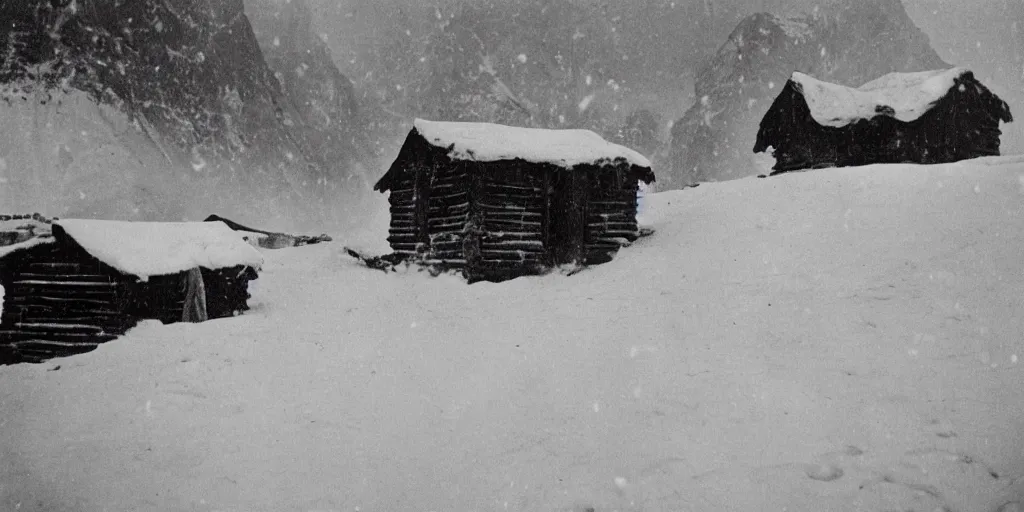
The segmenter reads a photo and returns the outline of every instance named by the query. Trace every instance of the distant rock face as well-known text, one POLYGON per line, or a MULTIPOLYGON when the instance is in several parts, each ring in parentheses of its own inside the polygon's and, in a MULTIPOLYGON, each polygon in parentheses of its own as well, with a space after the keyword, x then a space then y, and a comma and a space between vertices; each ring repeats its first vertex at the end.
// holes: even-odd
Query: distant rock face
MULTIPOLYGON (((326 152, 309 111, 320 107, 302 87, 288 82, 288 73, 275 74, 267 62, 240 0, 136 0, 129 2, 83 2, 76 0, 27 0, 0 3, 0 94, 32 132, 32 118, 48 118, 35 135, 28 135, 47 158, 34 170, 25 154, 0 155, 4 183, 19 197, 41 202, 52 198, 51 214, 164 220, 216 208, 246 217, 309 216, 328 203, 331 182, 340 183, 347 179, 349 156, 337 154, 351 148, 341 141, 326 152), (76 147, 74 133, 67 134, 51 148, 46 147, 58 123, 71 117, 75 123, 97 125, 80 131, 83 139, 110 132, 85 147, 76 147), (121 192, 89 191, 81 181, 84 174, 121 192), (110 146, 101 156, 90 148, 110 146), (106 170, 125 174, 112 177, 106 170)), ((323 97, 337 96, 338 109, 324 108, 333 124, 348 125, 353 107, 337 88, 324 87, 323 97)), ((292 15, 279 29, 283 41, 298 40, 304 19, 292 15)), ((301 0, 294 0, 283 11, 301 11, 301 0)), ((321 57, 309 67, 327 74, 321 57)), ((348 83, 340 74, 332 77, 343 87, 348 83)))
POLYGON ((302 135, 297 141, 305 155, 326 171, 324 179, 340 179, 353 186, 368 185, 362 180, 373 178, 366 173, 377 173, 372 167, 376 156, 368 151, 369 143, 364 130, 365 122, 362 117, 352 82, 338 70, 333 61, 326 42, 314 30, 313 13, 305 0, 245 0, 247 13, 267 64, 282 87, 289 118, 284 122, 294 128, 301 127, 302 135))
POLYGON ((697 101, 672 128, 672 171, 659 174, 660 188, 679 188, 701 182, 734 179, 756 174, 760 170, 752 151, 760 121, 793 71, 801 71, 822 80, 856 87, 885 73, 919 71, 949 67, 930 46, 926 35, 913 24, 899 0, 832 0, 805 17, 784 19, 765 13, 750 15, 739 24, 706 67, 698 75, 695 86, 697 101))

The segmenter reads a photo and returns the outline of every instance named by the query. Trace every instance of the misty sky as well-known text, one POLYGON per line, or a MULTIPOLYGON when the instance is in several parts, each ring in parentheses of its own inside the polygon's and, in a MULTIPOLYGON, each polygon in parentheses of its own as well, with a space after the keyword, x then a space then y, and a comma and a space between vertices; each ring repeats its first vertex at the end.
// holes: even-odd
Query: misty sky
MULTIPOLYGON (((1009 77, 1021 78, 1021 36, 1014 33, 1014 26, 1024 27, 1024 3, 1020 0, 902 0, 909 15, 929 36, 936 51, 950 63, 972 68, 982 78, 989 77, 1000 82, 1009 77)), ((426 11, 428 5, 439 5, 442 9, 456 2, 452 0, 415 1, 405 0, 320 0, 320 6, 331 5, 331 9, 322 9, 321 30, 330 37, 332 48, 338 55, 342 70, 349 66, 341 59, 354 43, 373 44, 389 32, 378 26, 381 20, 394 19, 392 15, 404 4, 418 6, 426 11)), ((818 1, 812 0, 714 0, 714 3, 739 5, 740 12, 750 13, 767 9, 783 14, 792 14, 812 8, 818 1)), ((622 5, 630 2, 639 3, 647 0, 620 0, 622 5)), ((680 3, 707 1, 703 0, 679 0, 680 3)), ((726 33, 719 37, 724 40, 726 33)))

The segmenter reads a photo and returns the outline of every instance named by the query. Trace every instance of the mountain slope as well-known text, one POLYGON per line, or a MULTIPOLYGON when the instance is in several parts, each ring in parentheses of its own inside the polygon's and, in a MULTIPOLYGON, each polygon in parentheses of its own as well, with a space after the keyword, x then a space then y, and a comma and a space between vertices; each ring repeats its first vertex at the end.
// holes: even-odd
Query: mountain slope
POLYGON ((643 218, 658 232, 619 253, 615 260, 569 277, 556 275, 467 285, 460 278, 412 272, 386 274, 359 266, 328 245, 267 252, 268 265, 255 285, 254 309, 244 316, 206 324, 145 325, 89 354, 39 365, 0 368, 0 455, 0 508, 27 510, 167 510, 505 510, 836 510, 993 511, 1009 501, 1024 501, 1024 398, 1021 242, 1024 238, 1024 160, 999 158, 936 166, 871 166, 717 183, 643 198, 643 218))
MULTIPOLYGON (((9 198, 32 212, 45 205, 49 214, 150 219, 202 218, 213 209, 279 224, 292 219, 314 217, 321 221, 335 213, 325 177, 341 183, 352 170, 333 164, 349 161, 336 154, 321 156, 307 140, 321 133, 321 126, 311 126, 296 104, 269 67, 240 1, 154 1, 92 3, 35 1, 0 3, 0 18, 9 21, 0 28, 0 81, 8 114, 21 121, 4 127, 7 136, 32 142, 34 151, 16 145, 3 148, 0 159, 34 163, 30 167, 8 164, 3 171, 9 198), (86 145, 55 138, 50 129, 96 137, 86 145), (50 120, 71 116, 83 126, 48 124, 50 120), (100 189, 95 195, 67 182, 91 184, 100 189), (109 187, 124 193, 105 193, 109 187)), ((335 119, 339 125, 353 120, 335 119)))

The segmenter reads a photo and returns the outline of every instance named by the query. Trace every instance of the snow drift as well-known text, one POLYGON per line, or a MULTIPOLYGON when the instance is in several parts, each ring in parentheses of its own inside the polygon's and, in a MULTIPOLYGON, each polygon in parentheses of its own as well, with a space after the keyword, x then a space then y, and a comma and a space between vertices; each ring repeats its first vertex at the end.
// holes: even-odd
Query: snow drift
POLYGON ((1024 159, 1001 157, 935 166, 875 166, 739 180, 643 197, 644 221, 658 230, 605 264, 569 277, 554 275, 467 286, 457 277, 371 271, 340 254, 341 244, 268 251, 249 315, 194 325, 144 325, 89 354, 39 365, 0 368, 0 508, 15 510, 531 510, 910 510, 991 511, 1024 498, 1024 397, 1021 241, 1024 236, 1024 159))

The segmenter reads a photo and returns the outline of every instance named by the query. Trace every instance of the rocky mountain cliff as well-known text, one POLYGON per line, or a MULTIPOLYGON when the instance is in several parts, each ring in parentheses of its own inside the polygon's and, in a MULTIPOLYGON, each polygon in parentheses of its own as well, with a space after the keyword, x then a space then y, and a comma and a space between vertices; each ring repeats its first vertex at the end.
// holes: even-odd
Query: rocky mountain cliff
POLYGON ((241 0, 136 0, 129 2, 82 2, 78 0, 26 0, 0 3, 0 80, 5 122, 0 148, 0 199, 15 209, 43 210, 54 215, 161 220, 200 217, 212 212, 281 224, 282 219, 329 215, 333 207, 332 193, 352 176, 354 108, 350 84, 335 68, 311 32, 303 1, 261 1, 258 39, 241 0), (308 57, 291 64, 287 60, 304 51, 308 57))
POLYGON ((949 67, 929 45, 928 37, 914 25, 899 0, 831 0, 804 17, 782 18, 766 13, 754 14, 741 21, 712 59, 698 74, 695 85, 696 102, 672 128, 671 171, 659 174, 660 188, 679 188, 696 183, 746 177, 759 172, 752 149, 760 121, 791 73, 798 70, 823 80, 855 87, 889 72, 909 72, 949 67))

